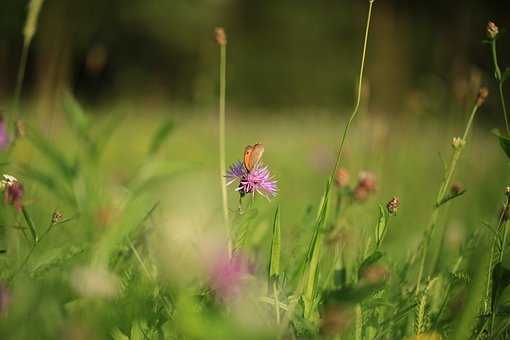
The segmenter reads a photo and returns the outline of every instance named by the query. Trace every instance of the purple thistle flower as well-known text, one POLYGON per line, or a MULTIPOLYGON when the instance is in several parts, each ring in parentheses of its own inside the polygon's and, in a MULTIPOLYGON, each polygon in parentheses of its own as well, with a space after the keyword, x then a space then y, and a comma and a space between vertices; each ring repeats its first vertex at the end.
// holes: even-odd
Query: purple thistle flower
POLYGON ((3 150, 7 148, 9 144, 9 139, 5 122, 1 117, 0 119, 0 150, 3 150))
POLYGON ((243 197, 246 194, 256 192, 267 198, 276 196, 278 190, 277 181, 272 176, 267 166, 260 163, 257 165, 250 171, 246 169, 242 161, 237 161, 231 165, 226 174, 227 186, 237 181, 240 181, 237 190, 243 197))
POLYGON ((217 257, 211 265, 209 271, 210 286, 221 300, 225 300, 232 298, 239 294, 247 277, 253 272, 253 266, 243 254, 236 254, 230 260, 226 254, 223 254, 217 257))

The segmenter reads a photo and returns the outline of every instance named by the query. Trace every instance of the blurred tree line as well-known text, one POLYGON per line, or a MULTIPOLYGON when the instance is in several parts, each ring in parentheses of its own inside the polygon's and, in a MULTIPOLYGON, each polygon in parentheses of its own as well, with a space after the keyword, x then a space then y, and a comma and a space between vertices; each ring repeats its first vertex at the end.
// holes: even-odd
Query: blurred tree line
MULTIPOLYGON (((149 0, 45 0, 39 20, 38 30, 30 51, 24 95, 36 98, 42 106, 51 108, 61 90, 70 87, 81 97, 92 103, 99 103, 126 96, 189 105, 208 105, 214 102, 217 88, 217 72, 218 52, 214 39, 214 26, 225 26, 228 36, 228 89, 229 103, 251 107, 288 108, 338 107, 350 104, 359 61, 359 57, 368 1, 323 0, 319 1, 149 0)), ((371 105, 384 112, 394 113, 405 110, 426 111, 451 100, 461 103, 472 96, 480 82, 491 82, 491 65, 487 47, 481 43, 488 20, 493 20, 501 27, 510 27, 509 12, 510 6, 507 1, 414 1, 376 0, 368 57, 368 73, 365 95, 371 95, 371 105)), ((22 30, 26 16, 27 0, 3 0, 0 22, 0 99, 5 104, 13 92, 22 44, 22 30)), ((502 64, 510 65, 509 36, 504 36, 499 44, 502 64)))

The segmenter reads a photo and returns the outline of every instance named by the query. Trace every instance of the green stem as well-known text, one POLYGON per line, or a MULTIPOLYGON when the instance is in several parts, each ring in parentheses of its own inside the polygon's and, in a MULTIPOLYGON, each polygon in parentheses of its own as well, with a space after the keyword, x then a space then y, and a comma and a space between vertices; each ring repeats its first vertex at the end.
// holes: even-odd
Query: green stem
POLYGON ((226 44, 220 44, 220 68, 219 66, 220 79, 219 84, 220 88, 219 95, 219 144, 220 166, 220 181, 222 196, 223 217, 228 237, 228 250, 229 258, 232 254, 232 241, 230 235, 228 208, 228 200, 225 176, 226 172, 226 156, 225 147, 226 143, 225 134, 225 123, 226 83, 226 44))
POLYGON ((361 100, 361 96, 363 79, 364 68, 366 56, 367 45, 372 11, 374 0, 369 0, 369 6, 367 18, 363 45, 361 62, 359 74, 357 94, 355 105, 353 111, 350 116, 342 135, 339 147, 336 158, 335 165, 332 172, 330 179, 331 183, 340 164, 343 153, 343 149, 345 141, 347 136, 352 122, 358 113, 361 100))
POLYGON ((503 83, 502 74, 499 65, 498 61, 496 43, 496 39, 491 39, 491 49, 493 62, 496 81, 498 82, 499 94, 502 107, 505 121, 506 132, 510 137, 510 129, 508 116, 505 103, 503 91, 503 83))
POLYGON ((462 139, 462 143, 459 147, 455 148, 451 160, 444 178, 437 195, 431 218, 425 233, 421 251, 423 252, 419 269, 415 294, 419 293, 421 281, 423 277, 432 235, 439 217, 440 202, 442 202, 446 195, 453 179, 459 158, 460 158, 463 149, 467 140, 468 135, 471 129, 474 118, 478 109, 477 103, 475 103, 466 125, 462 139))
POLYGON ((275 305, 276 323, 278 326, 280 323, 280 304, 278 294, 278 292, 277 283, 275 279, 273 282, 273 294, 275 305))

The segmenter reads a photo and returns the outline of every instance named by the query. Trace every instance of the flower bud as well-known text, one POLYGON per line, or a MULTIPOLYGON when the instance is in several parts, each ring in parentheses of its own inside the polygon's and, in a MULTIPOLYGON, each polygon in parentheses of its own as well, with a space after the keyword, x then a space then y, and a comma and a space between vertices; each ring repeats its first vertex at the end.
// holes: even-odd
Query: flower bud
POLYGON ((344 168, 341 168, 337 170, 335 176, 335 183, 337 187, 342 188, 347 187, 350 179, 350 175, 348 171, 344 168))
POLYGON ((485 87, 481 87, 478 94, 476 101, 476 106, 479 107, 483 105, 489 93, 487 88, 485 87))
POLYGON ((457 150, 458 149, 462 148, 465 144, 465 142, 462 138, 458 137, 454 137, 451 144, 453 148, 457 150))
POLYGON ((400 204, 400 201, 398 197, 396 196, 394 196, 387 204, 387 209, 390 214, 396 214, 400 204))
POLYGON ((499 30, 495 23, 491 21, 489 21, 487 25, 486 30, 487 36, 491 39, 495 39, 499 32, 499 30))
POLYGON ((227 40, 226 35, 224 28, 220 27, 217 27, 215 30, 215 35, 216 41, 219 45, 223 45, 222 46, 227 44, 227 40))

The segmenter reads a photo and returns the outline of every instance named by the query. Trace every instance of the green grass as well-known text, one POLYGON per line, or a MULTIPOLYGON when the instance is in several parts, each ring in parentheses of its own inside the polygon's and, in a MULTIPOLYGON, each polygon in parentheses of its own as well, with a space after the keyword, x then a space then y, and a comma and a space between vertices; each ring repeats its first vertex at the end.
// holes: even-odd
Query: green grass
MULTIPOLYGON (((304 109, 298 112, 226 110, 226 45, 221 45, 219 122, 211 107, 189 108, 120 105, 84 109, 70 93, 60 97, 63 110, 52 119, 23 116, 27 127, 1 155, 2 172, 15 176, 25 189, 20 200, 18 183, 11 179, 3 182, 4 207, 0 211, 0 339, 19 339, 274 339, 328 338, 371 339, 506 338, 510 332, 508 319, 510 276, 507 227, 510 197, 507 136, 496 136, 478 123, 485 110, 480 93, 468 118, 460 109, 453 119, 411 112, 397 116, 378 116, 361 106, 363 71, 372 4, 370 0, 355 103, 351 115, 304 109), (265 143, 264 161, 278 180, 279 194, 270 201, 250 192, 241 198, 234 185, 225 192, 224 167, 242 158, 245 145, 265 143), (335 181, 335 170, 340 166, 352 175, 348 185, 340 188, 335 181), (366 170, 376 175, 376 191, 356 176, 366 170), (361 190, 368 190, 367 200, 360 199, 361 190)), ((32 2, 31 30, 24 50, 10 124, 20 112, 32 112, 29 103, 19 103, 28 48, 33 37, 41 2, 32 2)), ((498 70, 496 74, 505 118, 503 83, 506 78, 498 70)), ((495 69, 499 70, 494 36, 490 37, 495 69)))

